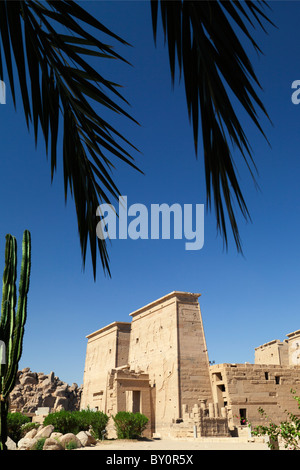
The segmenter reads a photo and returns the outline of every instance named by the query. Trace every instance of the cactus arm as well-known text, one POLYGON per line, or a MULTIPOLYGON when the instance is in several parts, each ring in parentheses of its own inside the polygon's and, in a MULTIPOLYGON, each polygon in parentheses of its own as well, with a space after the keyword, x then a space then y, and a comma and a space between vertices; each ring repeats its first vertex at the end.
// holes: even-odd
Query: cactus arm
POLYGON ((12 293, 12 289, 15 294, 15 284, 11 283, 13 282, 15 283, 16 275, 16 242, 14 238, 10 234, 6 235, 5 258, 5 264, 3 278, 2 300, 1 313, 1 317, 0 326, 3 331, 3 335, 6 336, 8 333, 8 328, 12 329, 10 325, 11 315, 11 311, 12 299, 15 305, 15 297, 12 293))
POLYGON ((3 331, 3 340, 6 346, 6 364, 1 366, 1 380, 2 384, 1 389, 1 395, 4 396, 5 386, 5 378, 10 361, 10 357, 13 347, 13 343, 15 320, 16 286, 15 288, 16 278, 16 262, 17 264, 16 254, 17 250, 15 238, 10 235, 6 235, 5 264, 3 279, 2 316, 4 314, 3 331))
POLYGON ((15 237, 10 237, 11 248, 10 253, 10 258, 8 262, 9 269, 9 273, 7 283, 9 287, 8 292, 8 300, 7 304, 9 313, 9 333, 8 340, 6 343, 6 351, 8 363, 9 365, 11 361, 11 354, 13 350, 14 334, 15 327, 16 323, 15 304, 16 306, 16 288, 17 266, 17 245, 15 237))
POLYGON ((8 397, 14 386, 17 374, 19 362, 22 353, 22 349, 24 330, 27 314, 27 299, 31 266, 31 238, 30 233, 27 229, 23 234, 21 270, 19 285, 17 312, 15 311, 16 301, 17 246, 16 239, 10 235, 6 235, 5 256, 5 266, 3 276, 2 301, 1 307, 0 330, 0 340, 4 342, 6 349, 6 364, 0 364, 0 450, 6 450, 7 430, 7 416, 9 408, 8 397))
MULTIPOLYGON (((15 311, 14 307, 15 303, 15 292, 16 270, 16 241, 10 234, 6 235, 5 256, 5 264, 3 276, 2 302, 1 313, 1 340, 4 341, 6 349, 6 359, 8 359, 12 346, 12 342, 15 319, 15 311)), ((7 360, 6 363, 0 365, 0 398, 3 398, 5 387, 5 377, 7 370, 7 360)))
MULTIPOLYGON (((22 257, 20 278, 19 285, 19 289, 18 304, 14 327, 12 334, 11 348, 9 350, 9 355, 8 370, 4 382, 5 390, 3 394, 5 399, 13 389, 18 368, 18 365, 22 352, 24 329, 27 316, 27 297, 29 289, 29 282, 31 266, 31 238, 28 230, 24 232, 22 246, 22 257)), ((14 298, 14 293, 12 292, 12 298, 14 298)))

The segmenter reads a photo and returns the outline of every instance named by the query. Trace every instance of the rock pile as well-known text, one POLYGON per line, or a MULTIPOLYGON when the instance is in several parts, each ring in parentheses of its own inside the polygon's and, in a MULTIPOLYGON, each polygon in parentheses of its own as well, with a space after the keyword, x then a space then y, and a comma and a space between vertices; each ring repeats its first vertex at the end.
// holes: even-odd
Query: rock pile
POLYGON ((80 403, 82 388, 75 383, 70 386, 55 376, 53 371, 47 375, 41 373, 31 372, 30 368, 26 368, 18 372, 15 386, 10 395, 10 409, 26 413, 35 413, 39 407, 47 407, 54 411, 58 411, 62 409, 69 411, 74 411, 80 409, 80 403))
POLYGON ((54 432, 54 425, 49 425, 45 426, 41 425, 38 429, 33 429, 30 431, 21 439, 16 443, 11 439, 9 437, 6 443, 8 450, 34 450, 39 440, 43 439, 43 446, 42 450, 64 450, 70 448, 70 444, 72 444, 72 448, 78 449, 82 447, 87 447, 97 445, 97 440, 87 431, 81 431, 76 435, 72 433, 63 434, 58 432, 54 432))

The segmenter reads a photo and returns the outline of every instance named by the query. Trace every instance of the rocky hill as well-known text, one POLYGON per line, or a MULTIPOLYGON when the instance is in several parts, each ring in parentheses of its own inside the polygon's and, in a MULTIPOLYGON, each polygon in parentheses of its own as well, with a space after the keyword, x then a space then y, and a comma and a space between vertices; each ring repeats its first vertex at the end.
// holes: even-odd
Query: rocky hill
POLYGON ((75 382, 70 386, 66 383, 62 381, 51 372, 47 375, 41 372, 31 372, 30 368, 26 368, 18 372, 16 383, 14 388, 10 395, 10 409, 25 413, 35 413, 39 407, 48 407, 53 411, 58 411, 62 409, 71 411, 79 409, 82 390, 75 382))

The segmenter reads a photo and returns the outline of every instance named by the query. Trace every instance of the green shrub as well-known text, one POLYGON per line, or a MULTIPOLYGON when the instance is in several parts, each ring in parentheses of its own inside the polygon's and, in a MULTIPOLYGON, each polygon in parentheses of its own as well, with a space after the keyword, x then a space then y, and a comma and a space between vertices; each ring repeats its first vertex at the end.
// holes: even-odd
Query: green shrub
POLYGON ((16 413, 8 413, 7 420, 7 429, 8 435, 16 444, 23 436, 23 426, 28 423, 30 423, 30 418, 26 416, 19 412, 14 412, 16 413))
MULTIPOLYGON (((280 438, 285 448, 292 450, 300 450, 300 420, 299 416, 285 410, 287 416, 287 420, 283 421, 279 424, 275 424, 267 415, 265 411, 260 406, 258 411, 268 424, 258 425, 252 429, 252 434, 255 436, 269 436, 268 447, 269 445, 270 450, 279 450, 278 438, 280 438)), ((289 391, 294 395, 293 398, 297 401, 299 410, 300 408, 300 396, 295 395, 296 391, 292 389, 289 391)))
POLYGON ((102 412, 98 411, 93 411, 88 409, 74 412, 62 410, 48 415, 44 420, 44 424, 45 426, 50 424, 54 426, 54 431, 63 433, 64 434, 71 433, 76 434, 81 431, 91 431, 95 438, 99 439, 102 437, 102 433, 105 429, 108 421, 108 416, 102 412))
POLYGON ((50 425, 54 425, 54 432, 60 432, 64 434, 71 433, 77 434, 81 429, 78 428, 78 423, 74 414, 74 412, 67 411, 62 409, 61 411, 48 414, 45 418, 43 424, 45 426, 50 425))
POLYGON ((77 449, 77 443, 75 441, 71 441, 67 443, 65 449, 68 450, 72 450, 77 449))
POLYGON ((29 422, 23 425, 22 424, 21 433, 21 437, 24 437, 26 433, 32 430, 32 429, 36 429, 39 428, 40 424, 38 423, 33 422, 29 422))
POLYGON ((114 423, 116 430, 118 439, 132 439, 141 437, 142 433, 145 429, 148 422, 148 418, 144 415, 140 413, 136 413, 120 411, 113 418, 114 423))
POLYGON ((78 412, 78 419, 81 425, 81 430, 90 430, 92 435, 97 439, 102 439, 103 434, 106 428, 109 418, 106 414, 100 411, 93 411, 89 409, 85 409, 87 410, 82 410, 78 412))
POLYGON ((43 447, 46 440, 46 438, 40 438, 36 443, 32 449, 33 450, 43 450, 43 447))

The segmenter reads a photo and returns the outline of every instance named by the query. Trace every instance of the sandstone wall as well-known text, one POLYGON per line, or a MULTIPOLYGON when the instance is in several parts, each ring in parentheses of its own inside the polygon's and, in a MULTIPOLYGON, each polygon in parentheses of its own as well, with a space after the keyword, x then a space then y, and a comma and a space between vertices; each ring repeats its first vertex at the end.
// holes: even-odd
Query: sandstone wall
POLYGON ((209 363, 207 349, 199 303, 197 297, 188 297, 178 296, 177 301, 178 331, 178 337, 179 375, 179 389, 181 405, 186 405, 189 413, 195 404, 199 404, 200 400, 205 400, 207 403, 212 402, 212 392, 209 371, 209 363))
POLYGON ((291 333, 286 336, 288 336, 289 350, 289 364, 292 365, 300 365, 300 330, 291 333))
POLYGON ((131 369, 136 371, 140 370, 149 375, 152 397, 155 392, 155 432, 164 432, 165 427, 182 418, 182 405, 186 405, 190 412, 192 407, 202 399, 212 401, 212 394, 209 373, 209 365, 205 338, 200 309, 198 301, 199 294, 195 294, 179 292, 174 292, 132 313, 132 323, 130 343, 129 362, 131 369))
POLYGON ((89 335, 88 338, 81 409, 90 406, 111 414, 118 411, 134 409, 143 413, 149 418, 151 431, 160 433, 174 423, 182 419, 182 406, 184 405, 187 412, 191 411, 193 406, 201 400, 208 402, 212 401, 212 394, 210 382, 208 357, 200 309, 198 301, 199 294, 194 294, 175 291, 131 313, 132 323, 115 322, 89 335))
POLYGON ((255 364, 264 364, 293 365, 300 365, 300 329, 286 335, 289 339, 286 339, 282 342, 278 340, 274 340, 255 348, 255 364))
POLYGON ((128 359, 128 350, 130 330, 130 323, 115 322, 87 336, 88 340, 86 354, 83 389, 81 408, 83 409, 89 406, 92 408, 97 408, 101 411, 106 412, 106 403, 107 399, 106 392, 108 384, 109 372, 110 370, 127 363, 128 359))
POLYGON ((300 395, 300 366, 282 366, 271 364, 219 364, 210 367, 214 397, 220 408, 226 404, 231 427, 240 425, 239 415, 244 415, 253 426, 264 423, 264 421, 258 411, 259 407, 263 408, 267 414, 274 422, 278 424, 282 421, 287 419, 286 410, 300 416, 300 412, 296 401, 291 392, 291 388, 295 390, 297 395, 300 395))
POLYGON ((161 302, 153 303, 148 307, 143 308, 131 314, 132 318, 132 323, 129 354, 129 360, 130 368, 136 372, 141 371, 149 375, 150 386, 155 390, 155 417, 156 427, 159 428, 164 423, 170 423, 180 417, 180 409, 178 381, 178 367, 179 369, 178 356, 177 321, 176 308, 176 301, 175 297, 165 299, 161 302))
POLYGON ((270 364, 285 365, 289 365, 289 347, 287 339, 283 342, 278 340, 274 340, 255 348, 255 364, 270 364))

